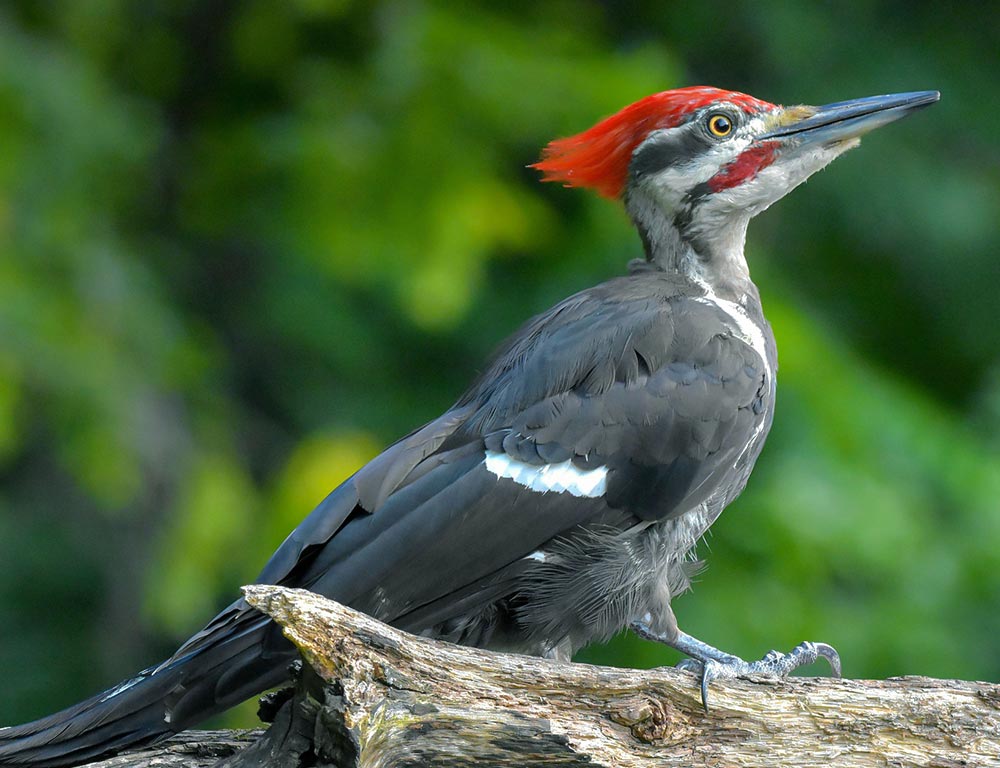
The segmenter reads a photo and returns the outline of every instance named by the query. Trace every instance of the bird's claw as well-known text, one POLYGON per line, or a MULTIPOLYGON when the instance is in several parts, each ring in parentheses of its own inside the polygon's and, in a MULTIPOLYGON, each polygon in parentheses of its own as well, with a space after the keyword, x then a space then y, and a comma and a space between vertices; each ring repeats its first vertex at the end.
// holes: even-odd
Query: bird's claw
POLYGON ((718 659, 712 658, 701 660, 690 658, 678 663, 678 667, 700 674, 702 703, 707 713, 709 709, 708 700, 709 687, 714 680, 759 676, 778 678, 785 677, 797 668, 811 664, 821 658, 827 659, 834 677, 838 678, 842 676, 841 660, 837 651, 829 644, 804 641, 786 654, 772 649, 758 661, 748 662, 736 656, 726 655, 718 659))
POLYGON ((651 627, 651 617, 647 614, 630 626, 641 637, 663 643, 683 653, 688 657, 679 663, 676 667, 693 672, 701 677, 701 691, 703 706, 708 711, 708 690, 712 680, 759 676, 772 677, 784 677, 799 667, 808 665, 824 657, 829 663, 834 676, 840 678, 842 674, 841 662, 838 652, 827 643, 803 642, 786 654, 771 649, 760 661, 747 662, 738 657, 720 650, 682 631, 676 629, 671 633, 658 632, 651 627))

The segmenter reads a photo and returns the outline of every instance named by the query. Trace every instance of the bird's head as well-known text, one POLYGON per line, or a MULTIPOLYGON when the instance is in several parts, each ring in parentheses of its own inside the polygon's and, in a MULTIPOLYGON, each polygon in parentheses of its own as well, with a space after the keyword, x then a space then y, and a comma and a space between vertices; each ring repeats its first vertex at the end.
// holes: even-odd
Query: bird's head
POLYGON ((580 134, 551 142, 533 167, 543 172, 543 180, 594 189, 604 196, 623 199, 644 240, 648 258, 662 266, 675 262, 692 262, 687 269, 701 268, 716 259, 741 261, 747 222, 845 151, 857 145, 861 135, 937 100, 940 94, 930 91, 872 97, 820 106, 779 106, 738 92, 699 86, 657 93, 628 106, 580 134))

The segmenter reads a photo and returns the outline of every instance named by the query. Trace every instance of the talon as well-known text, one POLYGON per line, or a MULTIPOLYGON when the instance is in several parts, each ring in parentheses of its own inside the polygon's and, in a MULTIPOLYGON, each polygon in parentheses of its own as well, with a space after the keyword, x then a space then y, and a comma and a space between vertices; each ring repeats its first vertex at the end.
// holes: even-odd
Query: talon
POLYGON ((721 673, 721 665, 717 662, 713 660, 708 660, 702 664, 701 695, 704 710, 706 714, 709 713, 708 694, 709 686, 712 680, 716 679, 721 673))
POLYGON ((840 655, 831 645, 824 643, 813 643, 817 655, 827 660, 830 666, 833 677, 840 679, 842 678, 842 669, 840 655))

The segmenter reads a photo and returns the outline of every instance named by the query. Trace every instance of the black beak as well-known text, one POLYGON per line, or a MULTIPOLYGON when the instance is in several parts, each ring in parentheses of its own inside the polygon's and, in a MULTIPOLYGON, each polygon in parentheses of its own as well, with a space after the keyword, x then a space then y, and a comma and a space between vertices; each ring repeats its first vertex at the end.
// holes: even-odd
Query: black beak
POLYGON ((784 111, 790 116, 802 113, 802 118, 795 120, 781 120, 782 112, 777 117, 783 124, 757 138, 761 140, 784 139, 788 140, 797 139, 802 143, 829 143, 858 137, 874 129, 908 115, 939 100, 941 94, 937 91, 920 91, 877 96, 833 103, 818 107, 791 107, 784 111))

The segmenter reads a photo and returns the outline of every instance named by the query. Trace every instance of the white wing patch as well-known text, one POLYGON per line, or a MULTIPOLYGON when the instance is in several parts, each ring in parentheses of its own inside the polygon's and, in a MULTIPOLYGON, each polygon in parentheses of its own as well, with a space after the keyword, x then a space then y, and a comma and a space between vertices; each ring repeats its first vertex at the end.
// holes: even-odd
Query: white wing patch
POLYGON ((557 464, 533 465, 518 461, 501 452, 486 451, 484 463, 487 470, 500 478, 508 478, 533 491, 541 493, 552 492, 561 493, 565 492, 578 497, 596 498, 604 495, 606 491, 608 468, 603 466, 592 470, 582 470, 574 466, 571 459, 557 464))

